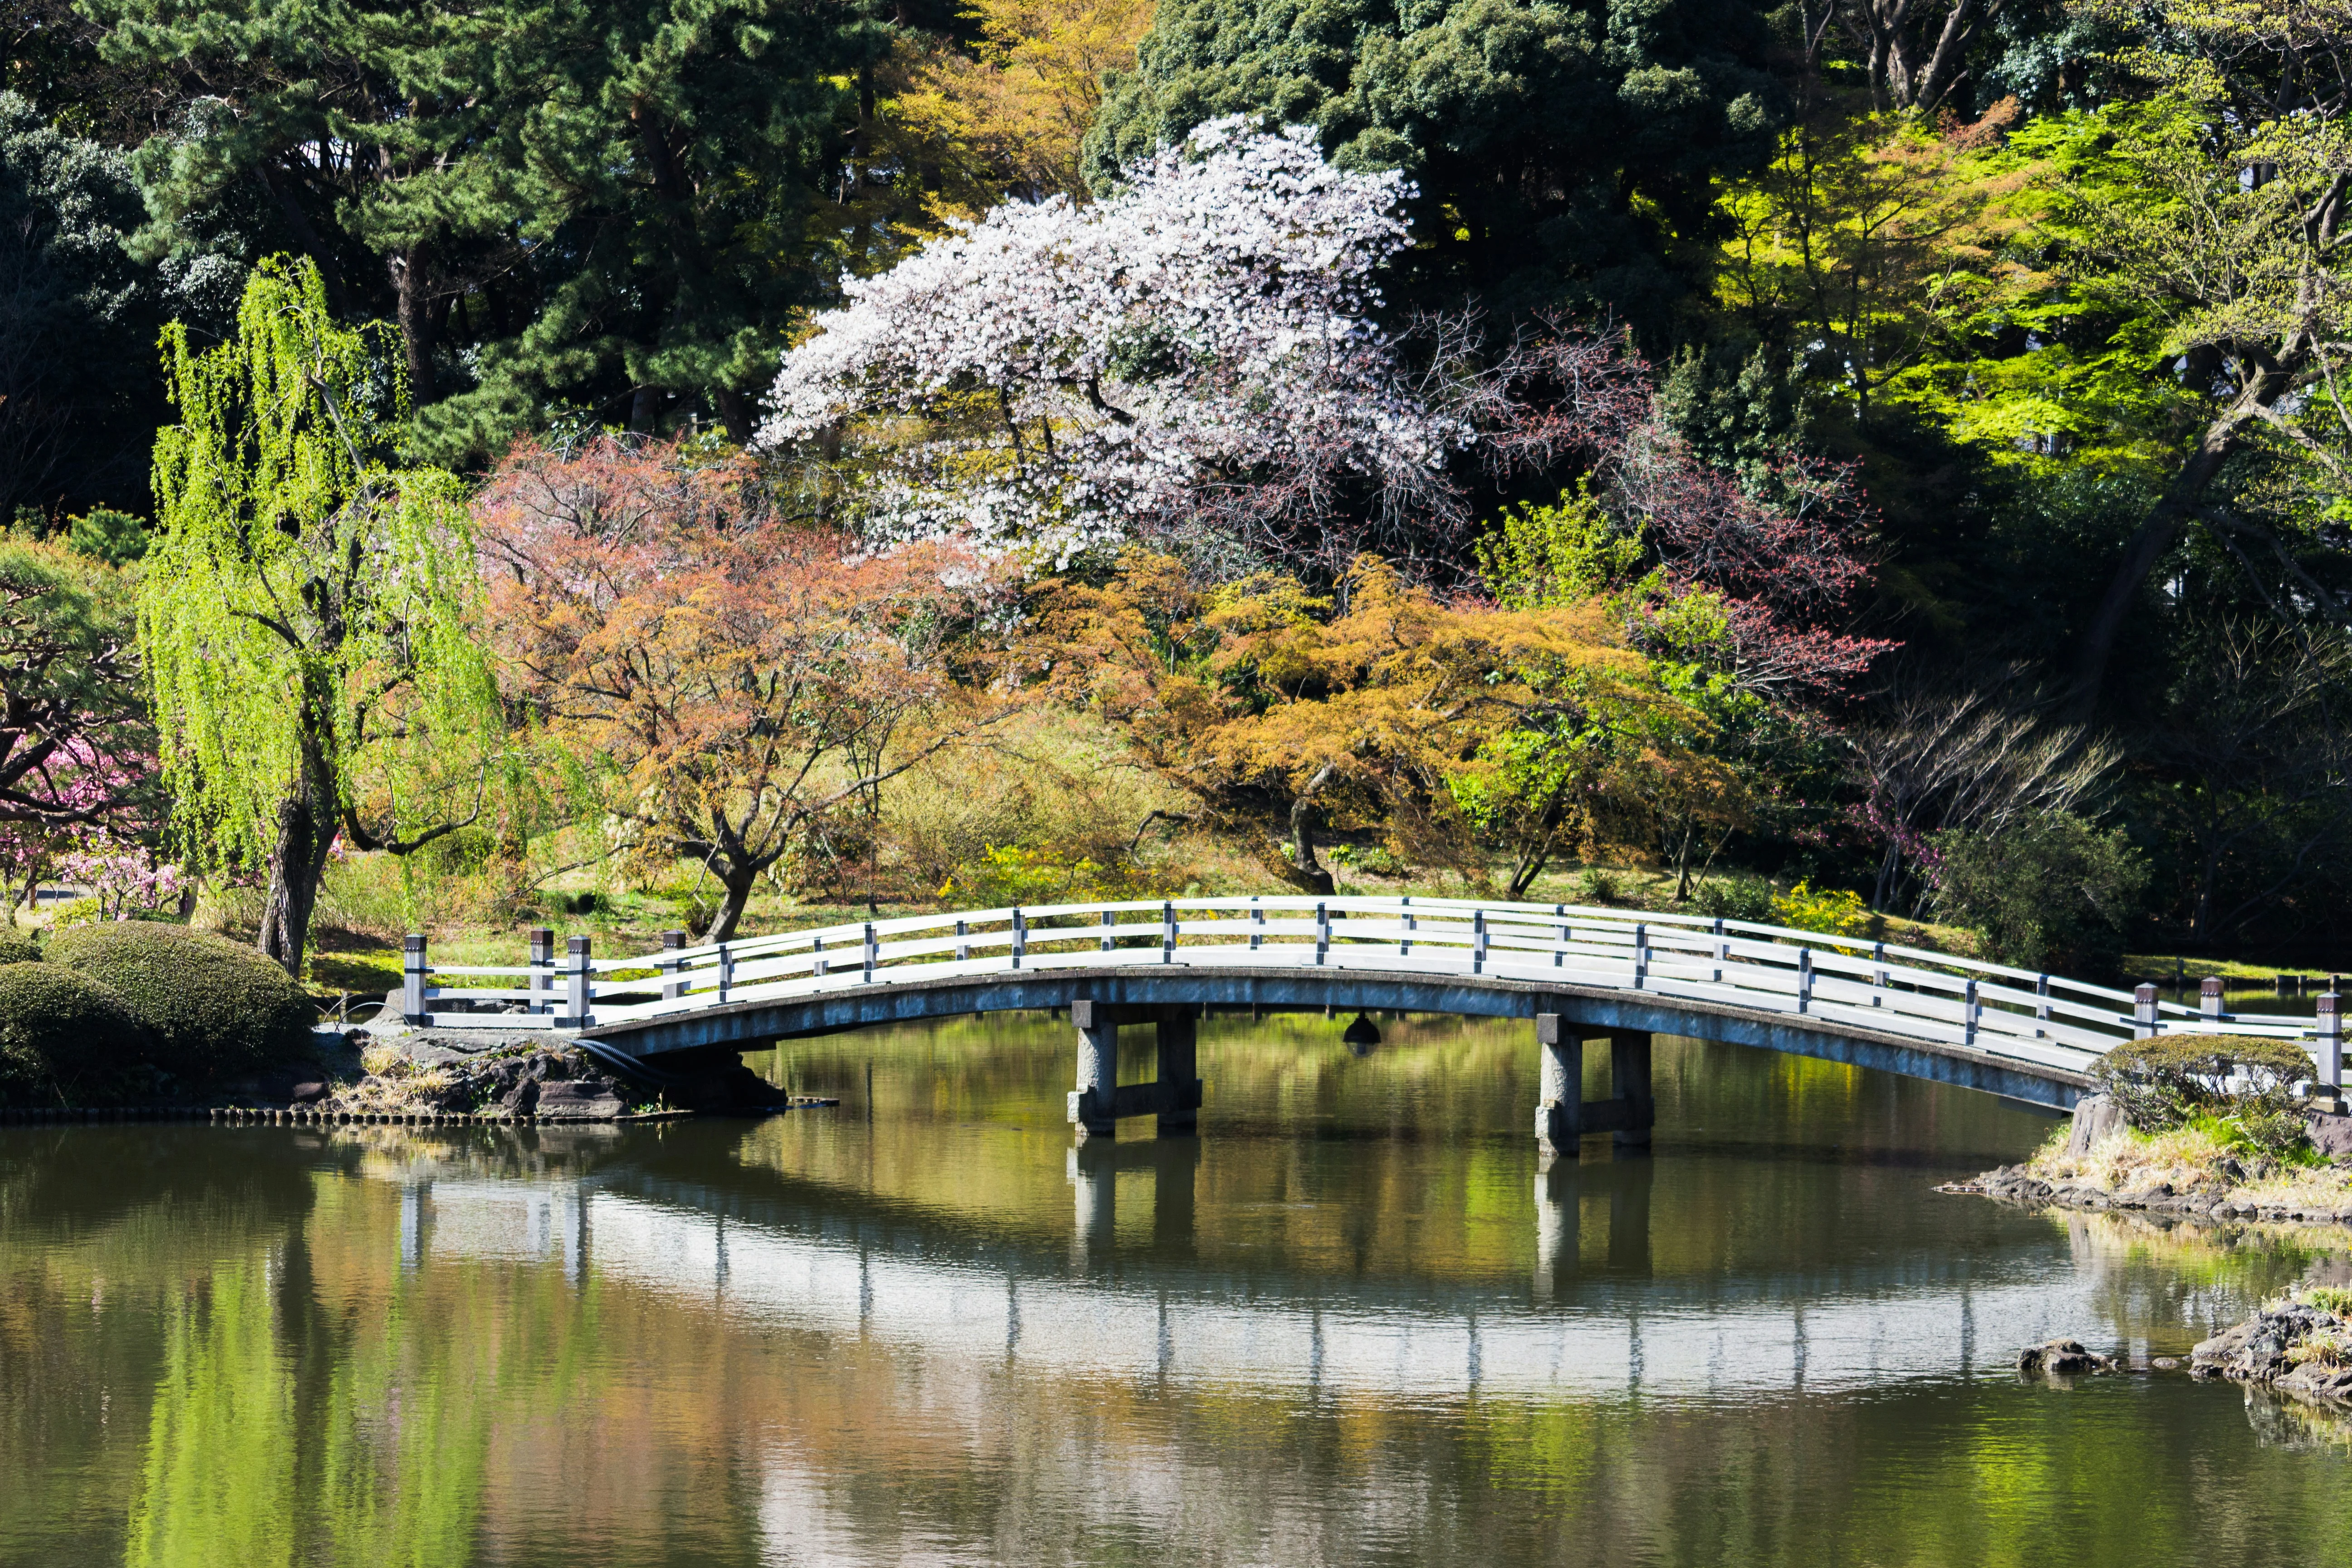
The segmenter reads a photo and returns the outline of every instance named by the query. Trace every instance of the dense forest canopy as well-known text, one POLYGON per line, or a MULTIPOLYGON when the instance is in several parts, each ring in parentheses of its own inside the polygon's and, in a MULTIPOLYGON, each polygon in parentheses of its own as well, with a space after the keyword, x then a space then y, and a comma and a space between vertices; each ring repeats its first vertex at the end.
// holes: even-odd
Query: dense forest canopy
MULTIPOLYGON (((518 474, 716 465, 746 529, 814 530, 808 582, 852 581, 860 537, 1012 552, 1003 594, 920 616, 924 668, 1089 704, 1191 769, 1181 786, 1220 820, 1278 825, 1281 875, 1328 883, 1315 836, 1355 832, 1517 890, 1556 857, 1615 851, 1672 864, 1685 897, 1710 866, 1852 889, 1879 910, 1953 918, 2021 957, 2110 965, 2126 945, 2313 951, 2352 922, 2352 6, 2342 0, 978 0, 309 5, 297 0, 16 0, 0 31, 0 493, 19 543, 131 571, 162 518, 150 478, 159 432, 188 429, 156 346, 168 323, 182 363, 252 329, 251 280, 294 277, 367 345, 376 405, 404 411, 363 463, 510 495, 518 474), (1338 713, 1400 702, 1391 665, 1332 658, 1368 637, 1367 584, 1421 636, 1466 637, 1459 676, 1513 694, 1485 733, 1440 725, 1332 748, 1338 713), (1120 672, 1118 702, 1066 685, 1076 668, 1120 672)), ((509 689, 515 733, 552 733, 531 689, 509 689)), ((844 762, 849 778, 898 777, 879 754, 844 762)), ((832 805, 803 831, 848 842, 832 805)))

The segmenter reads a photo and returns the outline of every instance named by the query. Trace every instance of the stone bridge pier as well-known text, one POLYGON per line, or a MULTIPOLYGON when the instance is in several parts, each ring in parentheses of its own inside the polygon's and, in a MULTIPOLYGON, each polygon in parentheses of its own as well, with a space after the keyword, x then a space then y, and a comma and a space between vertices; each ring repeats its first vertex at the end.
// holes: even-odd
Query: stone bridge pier
POLYGON ((1081 999, 1071 1002, 1070 1014, 1078 1037, 1076 1082, 1067 1100, 1067 1118, 1078 1130, 1078 1139, 1115 1137, 1119 1118, 1154 1114, 1161 1136, 1194 1132, 1203 1089, 1197 1073, 1197 1022, 1201 1009, 1193 1005, 1119 1005, 1081 999), (1123 1085, 1118 1083, 1119 1028, 1122 1023, 1153 1026, 1159 1074, 1154 1081, 1123 1085))
POLYGON ((1649 1144, 1655 1114, 1652 1086, 1652 1036, 1647 1032, 1619 1029, 1591 1030, 1555 1013, 1539 1013, 1535 1019, 1541 1069, 1535 1128, 1538 1143, 1547 1160, 1563 1153, 1573 1158, 1579 1140, 1587 1133, 1612 1132, 1616 1145, 1639 1147, 1649 1144), (1584 1049, 1589 1037, 1605 1038, 1610 1047, 1612 1095, 1608 1100, 1589 1101, 1582 1099, 1584 1049))

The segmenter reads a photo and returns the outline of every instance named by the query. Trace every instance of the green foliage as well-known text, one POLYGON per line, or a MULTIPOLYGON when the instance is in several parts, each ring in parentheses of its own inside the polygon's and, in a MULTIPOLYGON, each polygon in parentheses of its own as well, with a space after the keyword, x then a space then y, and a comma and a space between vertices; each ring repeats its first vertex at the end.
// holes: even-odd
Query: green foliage
POLYGON ((2352 1321, 2352 1288, 2320 1286, 2307 1288, 2299 1292, 2301 1300, 2348 1321, 2352 1321))
POLYGON ((41 962, 42 950, 39 944, 31 938, 0 931, 0 965, 41 962))
POLYGON ((2231 1036, 2164 1035, 2116 1047, 2093 1066, 2092 1076, 2099 1090, 2112 1096, 2132 1127, 2147 1133, 2201 1122, 2223 1141, 2241 1142, 2266 1155, 2287 1157, 2305 1145, 2304 1121, 2292 1090, 2314 1072, 2310 1057, 2292 1042, 2231 1036))
POLYGON ((293 249, 320 268, 337 310, 398 323, 397 354, 420 405, 419 450, 450 462, 479 459, 563 403, 651 430, 714 416, 739 443, 750 437, 751 390, 769 378, 790 312, 828 294, 845 250, 893 240, 841 216, 837 176, 860 127, 857 74, 888 52, 893 28, 861 7, 788 6, 767 0, 602 0, 555 9, 515 3, 457 10, 369 1, 321 10, 304 0, 258 0, 227 8, 184 0, 89 0, 110 60, 202 82, 203 98, 136 154, 152 218, 137 241, 145 255, 293 249), (252 192, 264 200, 226 226, 221 215, 252 192))
POLYGON ((1543 608, 1573 603, 1623 585, 1642 563, 1643 551, 1641 538, 1620 531, 1591 492, 1589 479, 1548 506, 1521 502, 1502 510, 1494 531, 1476 542, 1475 547, 1481 581, 1498 602, 1516 610, 1543 608))
POLYGON ((976 864, 959 869, 938 891, 941 900, 988 907, 1115 900, 1155 897, 1172 890, 1148 868, 1118 857, 1096 858, 1066 847, 989 847, 976 864))
POLYGON ((69 521, 67 542, 76 552, 116 567, 126 566, 146 555, 152 538, 142 520, 131 514, 100 507, 69 521))
POLYGON ((388 464, 407 409, 401 379, 381 353, 380 335, 335 323, 316 267, 266 263, 247 285, 235 340, 200 352, 176 323, 164 341, 182 423, 159 433, 154 458, 161 525, 140 586, 140 630, 178 831, 190 852, 210 866, 270 867, 277 892, 264 931, 264 949, 297 966, 320 870, 339 830, 357 847, 415 848, 478 808, 501 724, 495 687, 479 633, 479 593, 461 485, 448 473, 388 464))
POLYGON ((1977 931, 1986 957, 2020 967, 2094 975, 2112 973, 2119 963, 2126 932, 2149 874, 2145 860, 2120 829, 2102 831, 2070 813, 2038 813, 1990 830, 1936 834, 1937 906, 1942 918, 1977 931))
POLYGON ((1607 906, 1618 904, 1624 900, 1624 890, 1619 876, 1603 868, 1589 866, 1580 872, 1575 883, 1578 900, 1590 905, 1607 906))
POLYGON ((1595 292, 1642 321, 1658 321, 1679 286, 1675 264, 1694 260, 1664 238, 1706 231, 1717 178, 1763 160, 1786 113, 1784 93, 1765 65, 1772 45, 1767 6, 1749 0, 1612 0, 1584 7, 1452 0, 1405 7, 1388 0, 1342 0, 1329 6, 1265 6, 1249 0, 1162 0, 1132 72, 1115 79, 1085 147, 1088 174, 1096 183, 1216 115, 1250 112, 1317 127, 1326 151, 1344 168, 1401 168, 1418 184, 1417 251, 1406 287, 1452 304, 1467 287, 1514 307, 1595 292))
POLYGON ((47 963, 0 962, 0 1103, 17 1106, 87 1102, 111 1098, 124 1072, 141 1059, 148 1045, 148 1034, 125 999, 100 980, 47 963))
POLYGON ((318 1011, 308 996, 277 963, 228 939, 163 922, 131 921, 78 926, 58 932, 49 942, 47 964, 100 983, 118 994, 158 1043, 159 1061, 179 1077, 201 1082, 300 1055, 308 1047, 318 1011))
POLYGON ((1843 936, 1859 935, 1869 926, 1870 913, 1858 893, 1846 889, 1813 889, 1808 880, 1800 879, 1791 889, 1771 900, 1772 922, 1790 928, 1843 936))
POLYGON ((143 217, 140 194, 122 153, 63 133, 16 91, 0 90, 0 519, 14 518, 22 505, 38 505, 53 518, 59 504, 135 500, 140 475, 123 452, 137 449, 155 414, 150 343, 170 294, 166 278, 139 268, 123 250, 123 238, 143 217))
POLYGON ((1709 916, 1768 924, 1775 919, 1775 893, 1770 882, 1760 877, 1748 876, 1708 879, 1699 886, 1694 899, 1700 911, 1709 916))

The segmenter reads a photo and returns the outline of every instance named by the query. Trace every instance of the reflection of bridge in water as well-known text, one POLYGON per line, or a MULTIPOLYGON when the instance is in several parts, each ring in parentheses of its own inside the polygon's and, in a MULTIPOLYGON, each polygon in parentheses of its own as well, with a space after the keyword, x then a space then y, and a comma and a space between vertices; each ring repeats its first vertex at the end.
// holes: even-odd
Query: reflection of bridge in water
POLYGON ((1325 1277, 1260 1268, 1223 1269, 1169 1256, 1190 1226, 1198 1144, 1171 1139, 1161 1143, 1073 1151, 1067 1173, 1075 1205, 1067 1251, 919 1215, 872 1194, 751 1170, 727 1186, 647 1168, 616 1169, 569 1181, 443 1178, 404 1186, 400 1246, 410 1268, 470 1260, 528 1262, 712 1310, 756 1331, 814 1331, 877 1342, 909 1352, 1048 1376, 1241 1387, 1282 1397, 1328 1395, 1441 1400, 1472 1395, 1771 1394, 1947 1377, 2004 1367, 2016 1346, 2060 1332, 2083 1333, 2109 1315, 2094 1271, 2052 1278, 2017 1264, 1990 1280, 1927 1249, 1886 1258, 1868 1274, 1654 1277, 1649 1243, 1653 1163, 1643 1158, 1555 1163, 1535 1178, 1535 1278, 1526 1285, 1325 1277), (1150 1247, 1121 1248, 1110 1197, 1120 1174, 1150 1171, 1154 1183, 1150 1247))

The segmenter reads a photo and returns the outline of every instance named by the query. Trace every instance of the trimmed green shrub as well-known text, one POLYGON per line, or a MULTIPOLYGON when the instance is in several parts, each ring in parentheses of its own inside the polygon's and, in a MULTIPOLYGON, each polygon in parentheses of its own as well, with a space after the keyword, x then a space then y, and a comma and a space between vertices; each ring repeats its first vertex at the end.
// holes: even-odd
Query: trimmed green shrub
POLYGON ((308 1049, 318 1010, 284 969, 252 949, 218 936, 165 923, 132 921, 76 927, 57 933, 48 943, 47 963, 92 977, 118 992, 155 1037, 161 1066, 198 1083, 297 1056, 308 1049))
POLYGON ((8 933, 0 933, 0 965, 40 962, 43 956, 40 947, 32 938, 8 933))
POLYGON ((127 1070, 138 1066, 151 1043, 148 1034, 124 999, 111 988, 89 977, 44 963, 0 963, 0 1103, 22 1105, 110 1100, 127 1070))
POLYGON ((2091 1070, 2098 1089, 2113 1097, 2129 1123, 2140 1131, 2156 1133, 2208 1116, 2235 1122, 2249 1142, 2264 1152, 2285 1155, 2304 1142, 2305 1122, 2293 1095, 2294 1085, 2315 1074, 2311 1057, 2292 1042, 2245 1037, 2171 1035, 2131 1042, 2110 1049, 2091 1070), (2224 1084, 2234 1076, 2244 1087, 2232 1090, 2224 1084))

